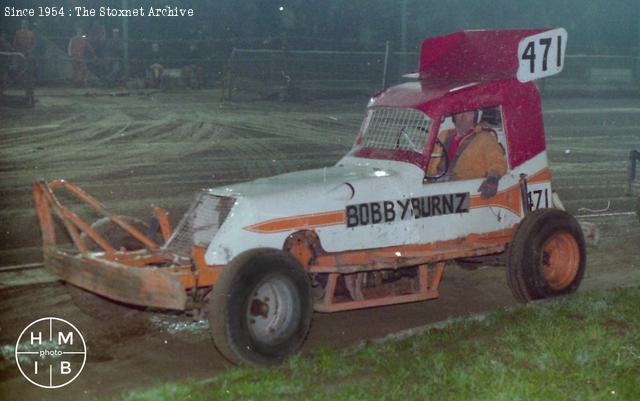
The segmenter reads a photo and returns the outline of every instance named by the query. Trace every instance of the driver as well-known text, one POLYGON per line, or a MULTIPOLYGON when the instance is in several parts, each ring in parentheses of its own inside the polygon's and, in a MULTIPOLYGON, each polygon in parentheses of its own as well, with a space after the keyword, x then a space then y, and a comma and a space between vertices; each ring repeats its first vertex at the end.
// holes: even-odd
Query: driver
POLYGON ((507 169, 507 164, 504 150, 497 140, 495 133, 477 123, 478 110, 471 110, 452 115, 455 128, 443 131, 438 136, 439 142, 435 145, 433 158, 437 158, 429 167, 429 174, 437 175, 445 172, 450 179, 457 180, 485 178, 478 190, 483 200, 492 197, 496 194, 499 180, 505 173, 507 169), (444 153, 441 146, 444 145, 444 153), (448 167, 446 162, 445 157, 448 161, 448 167))

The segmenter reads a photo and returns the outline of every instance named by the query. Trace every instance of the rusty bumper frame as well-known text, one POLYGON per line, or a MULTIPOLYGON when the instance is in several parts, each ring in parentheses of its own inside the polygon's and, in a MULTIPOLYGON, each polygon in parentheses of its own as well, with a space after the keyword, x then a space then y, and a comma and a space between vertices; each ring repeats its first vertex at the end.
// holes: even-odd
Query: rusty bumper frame
MULTIPOLYGON (((188 304, 187 289, 212 286, 221 271, 222 266, 208 266, 204 261, 204 248, 194 247, 191 258, 184 258, 162 250, 160 246, 120 216, 110 211, 94 198, 69 181, 59 180, 47 183, 43 181, 34 184, 34 198, 41 229, 44 252, 44 265, 64 281, 108 298, 130 304, 165 309, 184 310, 188 304), (54 189, 65 189, 99 213, 108 218, 143 244, 145 248, 135 251, 118 250, 75 213, 61 204, 54 193, 54 189), (56 242, 55 217, 61 222, 71 238, 74 248, 67 249, 56 242), (99 252, 91 251, 81 233, 95 242, 103 250, 99 252)), ((159 223, 165 241, 171 234, 167 212, 159 208, 154 208, 153 213, 159 223)))

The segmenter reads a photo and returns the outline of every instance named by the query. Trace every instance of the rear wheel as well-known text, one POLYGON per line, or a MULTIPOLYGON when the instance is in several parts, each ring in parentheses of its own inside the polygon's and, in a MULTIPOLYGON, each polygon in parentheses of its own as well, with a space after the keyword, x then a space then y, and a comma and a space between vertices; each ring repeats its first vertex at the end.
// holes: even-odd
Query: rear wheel
POLYGON ((309 330, 313 306, 309 278, 303 268, 291 255, 276 249, 257 249, 243 253, 231 261, 225 268, 213 289, 208 311, 211 333, 216 346, 224 356, 234 363, 248 365, 269 365, 279 363, 299 349, 303 343, 309 330))
POLYGON ((582 231, 576 219, 566 212, 556 209, 539 209, 525 217, 518 228, 509 247, 507 258, 507 265, 508 283, 516 299, 522 302, 573 293, 578 287, 583 277, 586 263, 585 245, 582 231))

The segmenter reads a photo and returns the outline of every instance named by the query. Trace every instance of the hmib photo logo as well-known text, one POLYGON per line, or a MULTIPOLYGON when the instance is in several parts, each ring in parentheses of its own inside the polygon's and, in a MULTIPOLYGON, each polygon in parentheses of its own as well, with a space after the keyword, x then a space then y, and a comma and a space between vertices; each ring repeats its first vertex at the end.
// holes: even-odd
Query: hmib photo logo
POLYGON ((30 323, 22 332, 17 341, 15 351, 15 357, 19 370, 27 380, 38 387, 51 389, 62 387, 70 383, 78 377, 84 367, 86 360, 86 345, 83 337, 79 330, 72 324, 64 319, 53 317, 45 317, 30 323))

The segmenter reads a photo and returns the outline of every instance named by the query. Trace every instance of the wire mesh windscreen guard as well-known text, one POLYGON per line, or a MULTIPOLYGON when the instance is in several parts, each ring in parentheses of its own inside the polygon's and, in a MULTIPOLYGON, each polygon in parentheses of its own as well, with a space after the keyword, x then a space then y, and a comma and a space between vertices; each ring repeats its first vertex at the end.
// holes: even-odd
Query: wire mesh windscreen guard
POLYGON ((363 137, 360 145, 373 148, 382 149, 395 149, 404 150, 422 153, 427 140, 432 121, 427 115, 416 109, 400 108, 377 108, 370 109, 362 127, 363 137))
POLYGON ((192 248, 194 245, 207 247, 226 219, 235 202, 235 198, 217 196, 202 192, 197 196, 196 200, 189 210, 182 219, 169 239, 162 249, 181 256, 190 257, 192 248))

